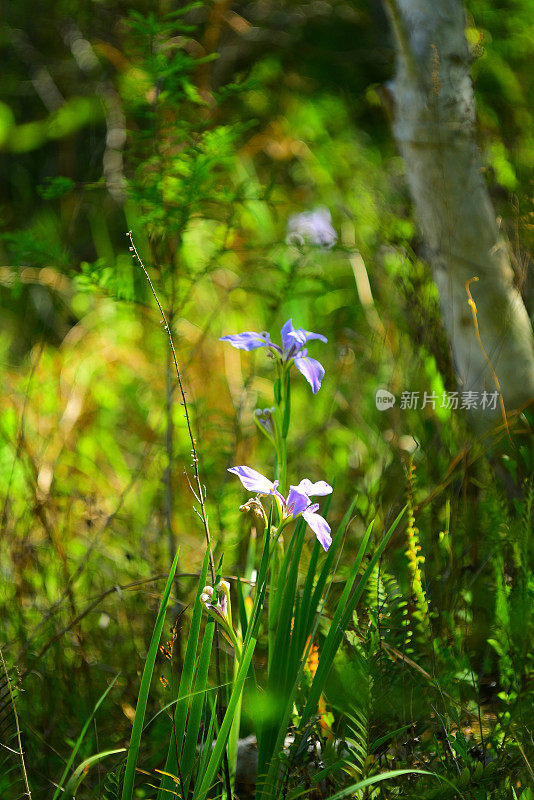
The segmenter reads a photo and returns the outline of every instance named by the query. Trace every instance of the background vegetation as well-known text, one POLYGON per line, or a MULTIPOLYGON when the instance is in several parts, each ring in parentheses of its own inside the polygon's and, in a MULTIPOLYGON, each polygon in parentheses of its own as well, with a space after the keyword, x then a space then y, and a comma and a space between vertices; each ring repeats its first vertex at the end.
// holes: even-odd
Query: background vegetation
MULTIPOLYGON (((361 779, 388 769, 429 769, 451 780, 466 799, 532 797, 532 603, 531 544, 533 481, 531 422, 527 411, 517 419, 510 439, 500 421, 482 430, 463 412, 441 408, 376 410, 375 391, 441 393, 457 389, 434 287, 412 214, 403 167, 389 134, 387 81, 393 76, 393 49, 383 9, 376 2, 275 2, 194 4, 55 1, 41 8, 24 0, 5 7, 1 29, 3 98, 0 104, 0 304, 1 308, 0 539, 2 650, 15 695, 33 797, 52 797, 74 743, 103 691, 118 676, 80 746, 78 762, 97 751, 127 746, 147 647, 172 557, 180 546, 178 574, 164 637, 179 614, 173 657, 179 670, 205 545, 188 484, 191 448, 171 373, 167 338, 142 273, 132 260, 125 235, 130 228, 159 292, 173 332, 193 417, 216 556, 224 555, 224 574, 245 575, 253 526, 238 510, 244 491, 225 471, 234 464, 272 465, 271 455, 257 434, 252 411, 272 405, 271 365, 262 350, 248 355, 221 344, 219 336, 246 330, 278 331, 286 319, 329 337, 320 354, 327 376, 316 398, 304 381, 295 382, 288 472, 336 482, 328 517, 333 529, 355 498, 355 512, 335 579, 347 578, 366 527, 375 518, 378 538, 408 500, 408 524, 398 528, 380 561, 329 678, 318 736, 347 741, 351 775, 361 779), (321 206, 329 208, 338 243, 332 248, 285 242, 289 217, 321 206)), ((534 158, 532 115, 532 10, 529 0, 469 0, 467 9, 484 169, 527 305, 534 310, 528 254, 532 235, 528 182, 534 158)), ((369 787, 360 797, 452 798, 452 787, 416 774, 369 787)), ((153 770, 162 766, 168 735, 167 715, 159 715, 142 750, 137 797, 152 797, 153 770)), ((170 700, 170 663, 161 655, 150 697, 149 718, 170 700)), ((107 763, 94 766, 78 797, 112 797, 107 763)), ((7 750, 0 776, 0 796, 17 797, 23 791, 7 750)), ((322 785, 307 789, 309 796, 327 797, 341 785, 341 767, 322 785)), ((0 714, 4 742, 12 746, 13 716, 8 703, 0 714)), ((253 730, 253 706, 244 704, 243 736, 253 730)))

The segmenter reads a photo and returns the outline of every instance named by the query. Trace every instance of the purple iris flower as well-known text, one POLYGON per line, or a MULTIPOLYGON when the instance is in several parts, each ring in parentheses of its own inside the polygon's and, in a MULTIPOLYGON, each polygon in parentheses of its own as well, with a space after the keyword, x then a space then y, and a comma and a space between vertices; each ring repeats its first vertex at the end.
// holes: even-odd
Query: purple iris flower
POLYGON ((275 496, 281 505, 283 520, 295 519, 301 514, 315 535, 326 552, 330 546, 332 541, 330 527, 324 518, 318 514, 319 504, 311 501, 310 496, 324 496, 332 493, 332 487, 324 481, 313 483, 308 479, 301 480, 298 486, 291 486, 286 500, 277 490, 278 481, 271 481, 255 470, 246 466, 236 466, 227 471, 237 475, 245 488, 257 494, 275 496))
POLYGON ((332 220, 330 210, 323 206, 318 206, 313 211, 292 215, 288 221, 286 243, 301 246, 307 242, 311 244, 321 246, 330 249, 337 243, 337 234, 332 225, 332 220))
POLYGON ((227 341, 235 348, 249 351, 263 347, 267 347, 284 365, 293 362, 296 367, 306 379, 312 388, 313 394, 319 390, 325 372, 323 366, 316 360, 308 356, 308 352, 305 346, 308 341, 316 339, 326 343, 327 339, 324 335, 307 331, 302 328, 294 329, 291 317, 281 329, 282 347, 272 342, 268 333, 245 332, 238 334, 221 337, 220 341, 227 341))

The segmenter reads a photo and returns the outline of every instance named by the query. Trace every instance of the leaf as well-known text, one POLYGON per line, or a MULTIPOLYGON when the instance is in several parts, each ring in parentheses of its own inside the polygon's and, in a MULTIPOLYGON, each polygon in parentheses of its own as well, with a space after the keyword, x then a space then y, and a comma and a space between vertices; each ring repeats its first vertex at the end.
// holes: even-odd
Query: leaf
POLYGON ((242 693, 244 683, 247 676, 257 640, 254 635, 249 641, 247 648, 243 653, 226 712, 218 734, 215 743, 210 759, 198 787, 196 787, 193 796, 193 800, 206 800, 208 794, 214 781, 222 759, 229 735, 235 712, 242 693))
MULTIPOLYGON (((178 691, 178 697, 174 719, 174 726, 170 738, 167 757, 164 769, 167 774, 175 775, 178 771, 175 742, 175 736, 179 747, 181 747, 186 728, 187 719, 189 714, 191 692, 192 691, 203 607, 200 599, 207 577, 210 554, 209 547, 206 551, 202 567, 195 600, 185 656, 178 691)), ((158 794, 158 800, 165 799, 173 786, 169 778, 163 777, 158 794)))
POLYGON ((62 796, 62 800, 75 800, 75 796, 78 788, 88 773, 90 767, 94 764, 111 755, 126 752, 126 747, 113 750, 103 751, 92 756, 84 760, 76 769, 66 785, 62 796))
POLYGON ((391 771, 367 778, 357 783, 343 789, 335 794, 328 797, 327 800, 341 800, 346 797, 371 785, 403 775, 414 774, 429 775, 443 781, 453 789, 460 797, 465 797, 454 784, 442 776, 432 772, 424 770, 408 769, 396 770, 391 771))
POLYGON ((147 656, 141 682, 135 714, 127 761, 122 794, 122 800, 132 800, 133 796, 135 773, 150 685, 164 622, 165 615, 178 562, 179 549, 177 550, 171 568, 162 598, 147 656))
POLYGON ((104 781, 104 784, 102 800, 120 800, 125 767, 125 763, 123 762, 114 770, 108 773, 104 781))

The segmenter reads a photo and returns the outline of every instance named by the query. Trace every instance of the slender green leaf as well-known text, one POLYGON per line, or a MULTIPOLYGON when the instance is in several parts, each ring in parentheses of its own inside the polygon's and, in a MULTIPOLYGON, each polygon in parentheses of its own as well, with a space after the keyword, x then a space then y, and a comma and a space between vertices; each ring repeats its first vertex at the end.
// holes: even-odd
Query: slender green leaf
POLYGON ((317 670, 311 685, 306 704, 302 715, 301 724, 305 724, 314 713, 338 648, 342 640, 345 629, 352 618, 353 612, 362 594, 368 579, 404 513, 404 508, 393 523, 376 550, 363 574, 356 585, 357 575, 371 534, 372 522, 369 526, 359 549, 356 560, 331 623, 328 635, 323 645, 317 670))
POLYGON ((213 638, 215 630, 215 622, 212 618, 207 620, 195 682, 195 693, 191 704, 189 718, 187 724, 187 730, 181 758, 181 771, 184 784, 184 791, 186 798, 193 771, 202 715, 202 710, 205 704, 205 697, 208 686, 208 676, 213 638))
MULTIPOLYGON (((321 614, 318 614, 311 630, 309 640, 307 644, 291 691, 288 696, 285 709, 281 717, 278 736, 274 750, 276 757, 272 758, 267 775, 262 775, 258 770, 258 781, 256 787, 257 800, 270 798, 278 800, 277 793, 277 777, 279 769, 279 762, 278 755, 283 747, 290 717, 293 709, 294 699, 303 674, 308 655, 319 624, 321 614)), ((331 575, 330 583, 323 601, 323 608, 326 603, 333 580, 331 575)), ((258 750, 261 751, 259 733, 257 733, 258 743, 258 750)), ((258 726, 257 731, 261 731, 262 727, 258 726)))
POLYGON ((340 546, 353 513, 357 498, 354 498, 346 512, 336 533, 326 557, 310 601, 308 609, 308 616, 306 622, 305 628, 301 633, 301 645, 303 646, 313 622, 318 607, 321 599, 326 582, 331 572, 334 559, 340 546))
POLYGON ((252 636, 243 655, 229 701, 210 759, 200 782, 193 793, 193 800, 205 800, 215 779, 218 770, 225 750, 233 719, 241 694, 256 644, 256 638, 252 636))
POLYGON ((411 722, 393 731, 389 732, 385 735, 373 741, 370 747, 370 751, 373 752, 384 744, 398 734, 403 732, 410 728, 415 723, 411 722))
MULTIPOLYGON (((296 638, 292 631, 294 623, 294 606, 297 589, 298 569, 306 528, 304 520, 300 519, 296 527, 279 575, 275 592, 278 600, 275 606, 276 611, 270 623, 274 634, 274 643, 269 655, 269 676, 267 690, 267 695, 273 705, 280 703, 285 707, 285 699, 299 665, 301 654, 296 651, 296 638)), ((271 759, 279 731, 278 723, 275 718, 262 726, 261 745, 258 746, 258 772, 261 773, 271 759)))
MULTIPOLYGON (((164 771, 172 775, 177 774, 176 741, 180 750, 181 748, 185 732, 191 697, 203 608, 200 598, 207 579, 210 553, 207 547, 197 588, 188 638, 178 692, 178 700, 175 711, 173 728, 170 735, 168 750, 164 771)), ((157 796, 158 800, 168 800, 168 790, 172 790, 174 784, 169 777, 163 775, 157 796)))
POLYGON ((127 748, 120 748, 118 749, 103 751, 92 756, 84 760, 76 769, 71 776, 65 788, 62 796, 62 800, 75 800, 75 796, 78 788, 88 773, 89 767, 107 757, 119 753, 125 752, 127 748))
POLYGON ((216 699, 212 699, 209 693, 207 697, 209 703, 211 704, 211 714, 210 721, 203 748, 202 747, 200 762, 197 773, 197 779, 201 780, 205 772, 211 752, 211 744, 213 740, 214 733, 217 729, 217 704, 216 699))
POLYGON ((240 623, 242 638, 244 639, 246 635, 248 623, 242 584, 238 576, 237 585, 237 590, 238 604, 240 623))
POLYGON ((275 402, 278 406, 281 402, 281 383, 279 378, 277 378, 274 383, 274 394, 275 402))
POLYGON ((129 748, 123 787, 122 800, 132 800, 133 796, 135 773, 150 686, 158 648, 165 619, 165 615, 177 566, 179 550, 177 550, 169 575, 162 598, 149 648, 141 681, 129 748))
POLYGON ((443 781, 453 789, 462 799, 464 796, 453 783, 442 776, 432 772, 424 770, 410 769, 400 769, 391 771, 367 778, 357 783, 343 789, 326 799, 329 800, 341 800, 346 797, 371 785, 403 775, 414 774, 428 775, 443 781))

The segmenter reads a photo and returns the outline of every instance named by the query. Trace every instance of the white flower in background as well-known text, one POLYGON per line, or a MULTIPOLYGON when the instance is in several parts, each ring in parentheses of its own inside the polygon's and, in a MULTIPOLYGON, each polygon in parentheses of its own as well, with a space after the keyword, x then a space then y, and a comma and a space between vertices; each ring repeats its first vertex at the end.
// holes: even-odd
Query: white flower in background
POLYGON ((301 246, 306 243, 329 248, 333 247, 337 241, 337 234, 332 225, 332 220, 330 210, 322 205, 309 212, 305 212, 293 215, 289 218, 287 228, 286 243, 301 246))

